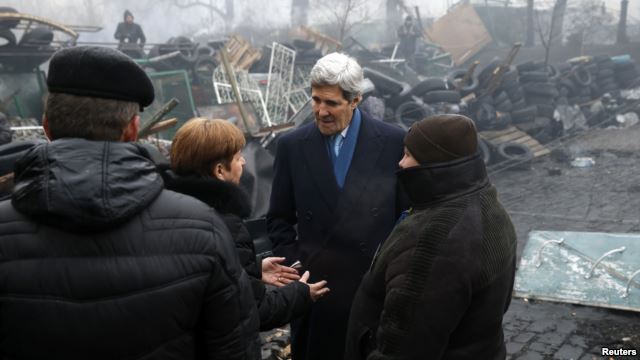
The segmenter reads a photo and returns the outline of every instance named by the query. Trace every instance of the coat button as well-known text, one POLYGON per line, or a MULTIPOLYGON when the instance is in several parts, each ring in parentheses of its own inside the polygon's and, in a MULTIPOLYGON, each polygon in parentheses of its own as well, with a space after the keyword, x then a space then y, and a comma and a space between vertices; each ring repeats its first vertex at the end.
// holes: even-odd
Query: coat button
POLYGON ((377 217, 379 214, 379 209, 376 207, 375 207, 371 209, 371 214, 373 217, 377 217))
POLYGON ((308 221, 312 221, 311 220, 313 216, 313 213, 309 210, 308 210, 305 215, 305 219, 308 221))

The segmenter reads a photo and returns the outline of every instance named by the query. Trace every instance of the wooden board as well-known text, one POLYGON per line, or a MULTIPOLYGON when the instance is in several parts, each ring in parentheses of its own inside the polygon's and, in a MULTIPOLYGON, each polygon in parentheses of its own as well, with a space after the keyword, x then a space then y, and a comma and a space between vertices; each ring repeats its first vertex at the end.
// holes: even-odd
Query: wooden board
POLYGON ((472 5, 461 4, 454 8, 445 15, 436 20, 425 32, 428 38, 443 48, 446 52, 450 53, 456 65, 459 66, 472 57, 487 45, 492 42, 492 38, 481 19, 472 5))
POLYGON ((542 156, 550 153, 550 150, 548 149, 526 133, 518 129, 514 126, 510 126, 502 130, 492 131, 483 131, 479 132, 480 136, 494 146, 498 146, 503 143, 510 142, 519 143, 525 145, 530 148, 534 155, 534 157, 542 156))

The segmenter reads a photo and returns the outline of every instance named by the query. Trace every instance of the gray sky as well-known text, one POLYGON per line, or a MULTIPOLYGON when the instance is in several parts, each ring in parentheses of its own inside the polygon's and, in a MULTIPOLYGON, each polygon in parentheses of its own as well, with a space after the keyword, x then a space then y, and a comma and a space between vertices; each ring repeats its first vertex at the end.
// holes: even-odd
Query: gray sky
MULTIPOLYGON (((104 30, 97 34, 82 34, 80 41, 115 41, 112 36, 118 21, 122 21, 122 15, 125 9, 131 10, 139 23, 143 26, 149 42, 165 42, 169 37, 211 28, 218 31, 222 30, 220 18, 216 17, 211 21, 207 12, 199 8, 180 10, 167 4, 169 0, 4 0, 6 5, 15 7, 19 11, 49 18, 64 23, 102 26, 104 30)), ((244 23, 259 24, 267 26, 286 26, 289 21, 290 6, 291 0, 235 0, 236 24, 244 23)), ((404 0, 407 7, 419 6, 423 16, 439 16, 445 13, 447 4, 454 4, 457 0, 404 0)), ((379 18, 383 15, 384 0, 368 0, 370 18, 379 18)), ((640 0, 630 0, 630 21, 640 23, 640 0)), ((327 19, 327 15, 316 10, 312 15, 310 21, 317 23, 327 19)), ((604 0, 612 12, 618 13, 620 0, 604 0)), ((543 6, 553 4, 555 0, 535 0, 543 6)), ((569 0, 569 5, 579 5, 583 0, 569 0)), ((527 2, 524 0, 511 0, 515 4, 527 2)), ((224 0, 213 0, 213 3, 224 4, 224 0)), ((318 4, 321 0, 311 0, 311 4, 318 4)), ((485 0, 473 0, 483 4, 485 0)))

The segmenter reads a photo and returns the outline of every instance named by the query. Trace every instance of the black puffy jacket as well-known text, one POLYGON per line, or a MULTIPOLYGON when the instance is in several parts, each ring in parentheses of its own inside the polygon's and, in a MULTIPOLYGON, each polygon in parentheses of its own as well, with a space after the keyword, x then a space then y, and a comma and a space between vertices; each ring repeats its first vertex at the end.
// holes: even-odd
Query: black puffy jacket
POLYGON ((147 150, 140 145, 129 143, 88 141, 81 139, 62 139, 33 148, 16 165, 16 184, 11 201, 0 201, 0 359, 259 359, 258 319, 246 273, 241 268, 228 231, 218 216, 206 205, 189 197, 166 190, 147 150))
POLYGON ((217 210, 230 231, 243 267, 250 276, 255 300, 258 306, 260 317, 260 331, 266 331, 286 324, 309 311, 312 304, 308 285, 297 281, 275 289, 267 289, 261 278, 261 265, 256 260, 255 248, 249 232, 242 219, 248 217, 251 212, 248 196, 239 186, 229 182, 224 182, 214 178, 206 178, 191 176, 177 176, 171 171, 162 172, 168 189, 195 197, 211 206, 217 210))

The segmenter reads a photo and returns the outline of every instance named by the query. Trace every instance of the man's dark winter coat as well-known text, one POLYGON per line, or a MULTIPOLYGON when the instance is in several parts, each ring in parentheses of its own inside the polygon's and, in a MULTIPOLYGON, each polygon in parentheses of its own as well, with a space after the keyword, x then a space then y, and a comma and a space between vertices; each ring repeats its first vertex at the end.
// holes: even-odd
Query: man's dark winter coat
POLYGON ((193 176, 178 176, 168 170, 164 175, 165 182, 168 189, 194 197, 204 202, 215 209, 220 215, 230 231, 243 267, 249 275, 260 316, 260 331, 265 331, 288 324, 292 320, 306 313, 310 308, 312 303, 308 285, 297 281, 280 288, 268 290, 261 279, 261 264, 257 261, 254 245, 248 230, 242 219, 247 218, 251 212, 251 206, 247 194, 238 186, 230 182, 221 181, 215 178, 205 178, 193 176))
POLYGON ((258 318, 246 275, 240 266, 230 235, 221 219, 207 206, 192 198, 166 190, 146 148, 132 143, 90 141, 70 138, 57 140, 30 150, 16 165, 16 184, 11 201, 0 202, 0 334, 0 358, 65 359, 259 359, 258 318))
POLYGON ((346 360, 400 359, 503 360, 506 355, 501 321, 510 303, 515 271, 516 236, 509 217, 497 198, 495 188, 489 183, 483 161, 478 155, 449 162, 406 169, 399 172, 399 178, 413 206, 411 214, 398 225, 382 246, 370 270, 365 276, 354 301, 348 329, 346 360))
POLYGON ((126 43, 137 44, 139 40, 142 47, 146 42, 146 38, 142 29, 140 25, 136 23, 127 23, 126 20, 127 15, 132 15, 130 12, 126 11, 124 15, 124 21, 119 23, 118 23, 116 31, 114 37, 122 43, 126 43))
POLYGON ((312 281, 327 280, 330 292, 315 303, 310 313, 292 326, 295 331, 292 341, 294 359, 339 359, 343 357, 346 328, 353 297, 378 245, 390 232, 403 206, 399 200, 395 172, 403 152, 403 130, 374 119, 363 113, 355 150, 343 190, 337 185, 324 137, 313 122, 283 136, 279 141, 274 166, 274 177, 270 206, 267 218, 269 231, 276 255, 286 257, 289 263, 299 260, 311 274, 312 281))

